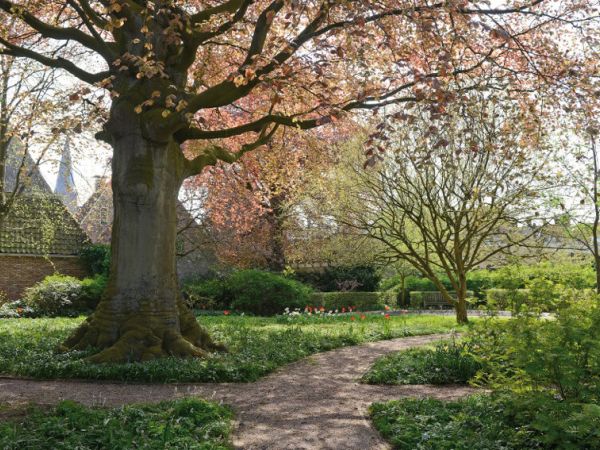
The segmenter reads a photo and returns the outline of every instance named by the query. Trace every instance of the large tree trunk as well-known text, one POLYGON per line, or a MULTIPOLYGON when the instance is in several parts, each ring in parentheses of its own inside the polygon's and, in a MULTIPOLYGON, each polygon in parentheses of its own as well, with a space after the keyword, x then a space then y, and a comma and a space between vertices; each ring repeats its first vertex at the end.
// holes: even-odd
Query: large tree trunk
POLYGON ((114 211, 111 248, 112 258, 108 287, 95 312, 65 342, 66 348, 81 349, 92 346, 103 350, 89 358, 94 362, 117 362, 140 361, 171 355, 182 357, 203 357, 211 350, 221 349, 199 325, 191 311, 186 308, 180 298, 176 273, 176 206, 179 189, 183 179, 183 157, 177 143, 171 139, 165 143, 152 142, 143 136, 136 116, 114 109, 110 128, 114 151, 112 166, 113 173, 112 180, 114 211))

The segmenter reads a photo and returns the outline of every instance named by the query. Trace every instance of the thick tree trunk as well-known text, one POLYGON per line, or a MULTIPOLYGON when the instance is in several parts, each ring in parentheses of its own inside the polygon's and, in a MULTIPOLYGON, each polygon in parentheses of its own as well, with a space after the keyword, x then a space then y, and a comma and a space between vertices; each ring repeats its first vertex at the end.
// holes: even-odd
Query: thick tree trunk
POLYGON ((191 311, 186 308, 180 298, 176 273, 176 208, 178 193, 183 177, 183 157, 178 145, 172 140, 166 143, 153 142, 144 137, 134 115, 116 112, 117 126, 111 127, 114 151, 112 166, 113 174, 112 179, 114 210, 111 247, 112 257, 110 277, 107 289, 96 310, 65 343, 66 348, 77 349, 93 347, 103 349, 89 359, 94 362, 123 362, 148 360, 170 355, 182 357, 204 357, 208 351, 224 348, 212 342, 207 332, 200 327, 191 311))

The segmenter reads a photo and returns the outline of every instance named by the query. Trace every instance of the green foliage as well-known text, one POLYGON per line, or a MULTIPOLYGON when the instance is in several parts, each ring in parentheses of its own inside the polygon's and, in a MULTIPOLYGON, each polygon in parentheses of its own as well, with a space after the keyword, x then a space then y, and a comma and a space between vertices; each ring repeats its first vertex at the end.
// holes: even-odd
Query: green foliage
POLYGON ((344 307, 345 308, 351 307, 355 310, 364 311, 373 311, 382 310, 387 306, 395 304, 395 294, 391 292, 318 292, 311 295, 307 304, 311 306, 324 307, 327 311, 332 310, 340 310, 344 307))
POLYGON ((108 281, 107 275, 96 275, 93 277, 81 280, 81 299, 85 304, 87 308, 91 310, 95 309, 101 298, 107 285, 108 281))
POLYGON ((23 316, 27 317, 42 316, 52 317, 59 316, 75 316, 94 309, 100 300, 107 283, 107 277, 103 275, 97 275, 92 278, 86 278, 82 280, 69 276, 55 274, 47 277, 26 290, 21 302, 14 302, 6 306, 18 314, 11 317, 23 316))
POLYGON ((465 384, 474 376, 481 367, 479 363, 470 355, 470 351, 467 344, 453 341, 440 343, 433 348, 417 348, 391 354, 378 359, 368 372, 363 376, 362 381, 371 384, 465 384))
POLYGON ((373 266, 359 265, 357 266, 347 266, 327 267, 321 272, 297 272, 293 275, 296 279, 311 286, 315 289, 322 292, 332 292, 344 290, 364 291, 367 292, 377 291, 381 276, 373 266))
POLYGON ((51 317, 65 315, 73 315, 82 310, 87 308, 82 298, 83 292, 81 280, 70 276, 58 275, 50 275, 26 290, 23 299, 24 304, 32 309, 36 315, 47 316, 51 317))
POLYGON ((271 318, 244 316, 200 316, 202 324, 217 341, 226 343, 230 353, 217 353, 206 359, 192 359, 168 358, 140 363, 93 365, 83 359, 95 350, 57 353, 56 348, 81 323, 84 318, 4 319, 0 321, 0 373, 41 378, 78 378, 157 382, 245 382, 254 381, 281 366, 315 353, 364 342, 406 336, 447 332, 456 328, 456 321, 450 317, 420 315, 385 318, 381 315, 367 315, 365 319, 353 321, 346 315, 335 317, 306 317, 300 322, 287 322, 283 316, 271 318))
POLYGON ((109 274, 111 258, 110 246, 103 244, 91 244, 83 247, 80 251, 79 256, 81 260, 92 275, 103 275, 107 276, 109 274))
POLYGON ((286 307, 291 309, 302 308, 308 304, 312 289, 293 279, 270 272, 258 270, 242 270, 233 272, 224 278, 207 280, 196 282, 188 282, 183 289, 183 294, 191 307, 198 309, 233 309, 238 311, 260 315, 282 314, 286 307))
POLYGON ((521 394, 503 393, 490 396, 474 396, 458 401, 442 401, 429 398, 421 399, 407 399, 372 405, 370 412, 376 428, 391 442, 395 449, 434 449, 439 450, 472 449, 507 450, 538 449, 592 449, 600 447, 600 409, 598 405, 561 402, 546 394, 535 393, 521 394))
MULTIPOLYGON (((478 300, 487 300, 487 289, 504 289, 513 291, 519 289, 531 288, 532 286, 541 287, 542 282, 550 283, 558 289, 564 288, 585 289, 595 288, 595 272, 592 264, 585 264, 569 262, 553 261, 530 265, 507 265, 495 270, 473 270, 467 274, 467 287, 478 300)), ((416 291, 438 291, 438 289, 431 281, 426 278, 411 275, 405 278, 405 297, 407 301, 411 292, 416 291)), ((401 298, 400 286, 401 282, 400 275, 395 275, 380 282, 380 290, 393 290, 398 292, 398 299, 401 298)), ((446 289, 453 290, 452 286, 447 276, 438 275, 446 289)), ((532 302, 547 304, 543 299, 542 292, 538 291, 541 295, 536 295, 532 302)), ((501 303, 506 301, 500 299, 501 303)))
POLYGON ((36 312, 32 308, 28 306, 21 300, 11 302, 7 302, 0 306, 0 318, 8 318, 31 317, 36 317, 36 312))
POLYGON ((222 279, 211 279, 207 280, 186 282, 182 290, 184 299, 186 299, 189 307, 197 309, 217 310, 228 309, 231 307, 231 297, 228 291, 226 281, 222 279))
POLYGON ((468 337, 473 349, 473 354, 483 367, 476 377, 476 383, 499 387, 511 386, 516 389, 551 389, 563 399, 588 402, 600 400, 600 315, 599 296, 589 291, 568 290, 561 295, 555 319, 540 320, 537 316, 526 311, 512 320, 504 321, 489 319, 476 325, 470 332, 468 337))
POLYGON ((569 262, 553 261, 549 261, 533 265, 510 265, 504 266, 494 271, 482 270, 473 271, 469 277, 472 284, 476 279, 479 284, 483 285, 483 289, 493 288, 510 289, 519 289, 526 288, 530 281, 536 279, 544 279, 558 285, 562 285, 568 288, 579 289, 595 288, 595 272, 592 264, 584 264, 569 262))
POLYGON ((231 309, 266 316, 282 313, 286 307, 291 309, 304 307, 309 300, 312 289, 297 281, 273 273, 257 270, 243 270, 232 273, 226 282, 227 293, 231 300, 231 309))
POLYGON ((529 297, 529 289, 511 289, 491 288, 486 291, 487 306, 496 310, 500 310, 519 311, 524 304, 526 304, 529 297))
POLYGON ((0 448, 7 450, 59 450, 82 449, 134 449, 161 450, 174 449, 223 450, 232 448, 229 441, 229 437, 233 415, 230 410, 222 406, 202 400, 190 398, 151 405, 129 405, 118 408, 91 408, 69 401, 63 401, 48 412, 33 408, 26 418, 18 422, 0 423, 0 448))

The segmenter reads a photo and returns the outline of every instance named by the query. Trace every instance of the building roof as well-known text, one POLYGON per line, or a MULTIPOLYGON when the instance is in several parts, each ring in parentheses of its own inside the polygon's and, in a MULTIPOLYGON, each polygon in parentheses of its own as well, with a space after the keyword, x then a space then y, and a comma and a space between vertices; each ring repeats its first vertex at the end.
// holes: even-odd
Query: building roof
POLYGON ((86 236, 76 221, 58 197, 52 194, 42 193, 21 194, 10 209, 0 230, 0 254, 59 255, 65 256, 78 254, 81 247, 87 240, 86 236))
POLYGON ((54 192, 61 197, 63 202, 70 212, 74 214, 77 212, 78 204, 78 196, 74 180, 69 138, 66 139, 62 152, 59 170, 57 178, 54 192))
POLYGON ((83 243, 87 241, 87 237, 77 222, 62 202, 60 197, 56 196, 40 172, 38 166, 26 150, 25 146, 17 139, 13 138, 8 148, 7 161, 4 180, 5 191, 11 193, 17 188, 17 194, 0 228, 0 254, 23 254, 44 256, 49 255, 61 255, 66 256, 77 255, 83 243))
POLYGON ((52 191, 50 187, 41 174, 39 168, 30 155, 21 141, 17 138, 12 138, 7 149, 7 155, 4 179, 4 188, 5 192, 14 192, 16 187, 22 187, 22 192, 31 192, 35 191, 51 193, 52 191))

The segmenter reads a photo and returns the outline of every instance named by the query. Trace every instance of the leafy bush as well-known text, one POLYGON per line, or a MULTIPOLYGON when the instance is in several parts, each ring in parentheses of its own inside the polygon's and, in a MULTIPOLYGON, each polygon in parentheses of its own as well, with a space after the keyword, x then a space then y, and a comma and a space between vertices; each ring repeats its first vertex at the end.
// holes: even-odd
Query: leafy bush
POLYGON ((35 317, 36 313, 32 308, 28 306, 21 300, 16 300, 18 301, 8 302, 3 304, 0 308, 0 318, 10 318, 31 317, 35 317))
POLYGON ((327 310, 339 310, 343 307, 347 308, 349 306, 361 311, 378 310, 383 310, 386 305, 395 305, 395 294, 390 292, 319 292, 311 295, 307 304, 313 306, 322 306, 327 310))
POLYGON ((296 308, 303 308, 308 302, 313 289, 299 282, 273 273, 257 270, 242 270, 231 274, 226 281, 227 294, 231 299, 231 308, 239 311, 268 316, 282 313, 286 307, 291 309, 296 308))
POLYGON ((226 281, 221 279, 205 280, 186 283, 182 289, 184 298, 187 300, 188 306, 197 309, 206 309, 210 310, 227 309, 231 308, 231 295, 228 290, 226 281))
POLYGON ((591 449, 600 448, 600 405, 561 402, 546 394, 532 393, 522 394, 502 393, 490 396, 474 396, 456 401, 443 401, 429 398, 419 399, 407 399, 372 405, 370 412, 376 428, 391 442, 395 449, 485 449, 510 450, 533 449, 591 449))
POLYGON ((88 309, 92 310, 96 308, 102 297, 107 285, 108 279, 107 275, 97 275, 93 277, 81 280, 81 300, 88 309))
POLYGON ((72 315, 77 311, 88 309, 83 299, 83 292, 81 280, 70 276, 56 275, 52 275, 45 278, 31 287, 26 289, 24 295, 23 300, 25 305, 33 309, 37 315, 49 316, 72 315))
POLYGON ((470 350, 467 343, 458 343, 454 340, 450 342, 439 343, 434 349, 426 348, 417 348, 391 354, 378 359, 368 372, 363 376, 362 381, 371 384, 465 384, 477 373, 481 366, 470 354, 470 350))
POLYGON ((561 295, 555 319, 551 320, 541 320, 535 315, 527 311, 508 321, 489 319, 475 326, 470 332, 468 338, 472 346, 474 357, 483 365, 475 379, 476 383, 499 387, 512 386, 519 389, 534 389, 551 390, 562 399, 587 402, 600 400, 600 296, 590 291, 568 290, 561 295))
POLYGON ((85 245, 80 251, 79 256, 81 260, 92 275, 107 275, 109 274, 111 258, 110 246, 102 244, 85 245))
POLYGON ((493 309, 502 310, 519 311, 522 305, 526 304, 529 297, 529 289, 507 289, 493 288, 487 290, 486 293, 487 306, 493 309))
POLYGON ((164 402, 153 405, 129 405, 113 409, 91 408, 69 401, 63 401, 47 412, 34 408, 27 417, 19 422, 0 423, 0 448, 7 450, 101 449, 186 449, 225 450, 230 448, 229 439, 233 414, 225 407, 202 400, 189 398, 175 401, 164 402))
POLYGON ((321 272, 297 272, 293 275, 296 279, 311 286, 315 289, 322 292, 332 292, 344 290, 363 291, 371 292, 377 290, 381 277, 376 268, 369 266, 360 265, 358 266, 349 266, 327 267, 321 272))

